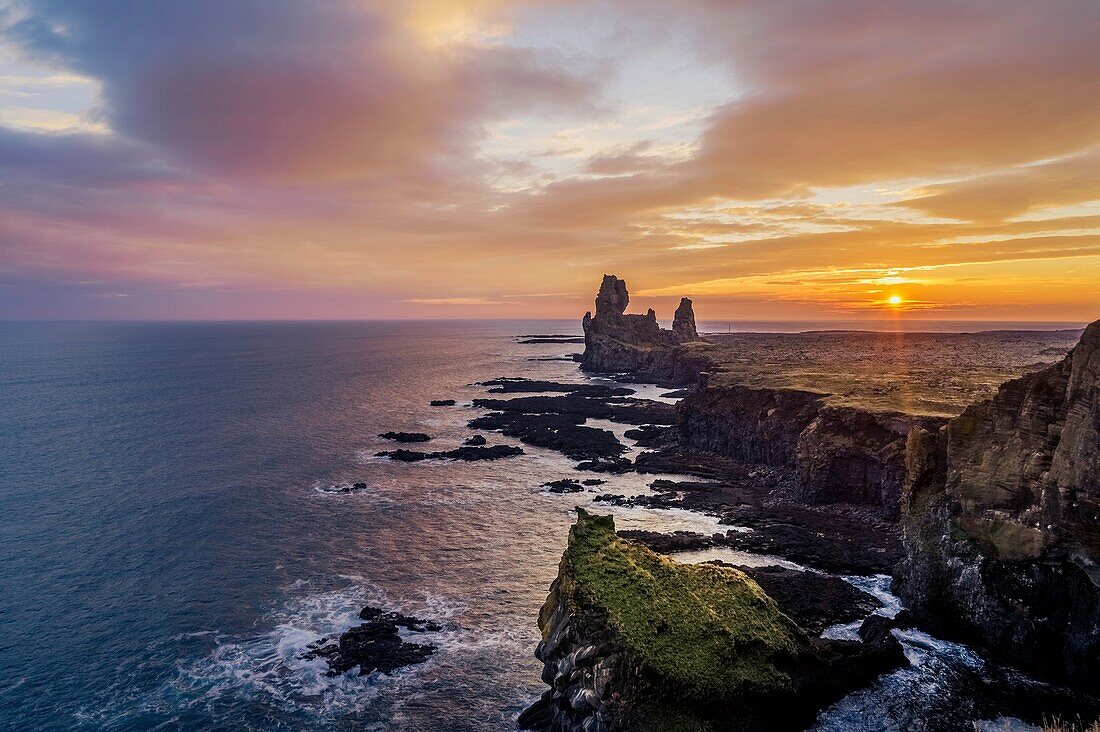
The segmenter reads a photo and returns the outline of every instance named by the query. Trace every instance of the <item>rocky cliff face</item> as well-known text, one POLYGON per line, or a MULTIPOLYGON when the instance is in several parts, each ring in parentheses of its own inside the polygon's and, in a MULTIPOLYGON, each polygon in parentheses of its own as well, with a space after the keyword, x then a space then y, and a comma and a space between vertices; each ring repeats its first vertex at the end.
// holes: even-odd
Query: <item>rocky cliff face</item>
POLYGON ((796 390, 733 386, 705 388, 683 399, 678 407, 679 444, 745 462, 787 469, 795 481, 797 496, 810 505, 841 502, 877 506, 886 518, 897 518, 900 494, 906 477, 905 456, 906 436, 911 428, 937 429, 944 419, 878 412, 828 405, 820 394, 796 390))
POLYGON ((683 383, 694 381, 704 362, 701 358, 691 358, 683 349, 684 345, 698 340, 691 301, 684 297, 676 312, 673 330, 661 329, 652 308, 644 315, 625 314, 630 298, 625 282, 612 275, 605 275, 595 302, 595 314, 586 313, 582 322, 585 336, 585 350, 581 366, 583 370, 622 373, 632 373, 640 377, 660 381, 683 383))
POLYGON ((612 516, 595 517, 578 508, 578 521, 570 532, 569 544, 538 621, 544 637, 535 654, 544 662, 543 679, 552 688, 519 719, 524 728, 562 730, 628 730, 797 729, 812 721, 817 708, 905 662, 899 644, 887 633, 867 643, 810 639, 751 578, 738 570, 710 565, 682 565, 616 536, 612 516))
POLYGON ((903 527, 908 557, 896 572, 897 589, 924 624, 982 644, 1024 669, 1100 692, 1100 378, 1100 321, 1090 325, 1073 351, 1060 363, 1004 384, 993 399, 973 405, 940 431, 916 430, 908 439, 907 482, 903 499, 903 527))

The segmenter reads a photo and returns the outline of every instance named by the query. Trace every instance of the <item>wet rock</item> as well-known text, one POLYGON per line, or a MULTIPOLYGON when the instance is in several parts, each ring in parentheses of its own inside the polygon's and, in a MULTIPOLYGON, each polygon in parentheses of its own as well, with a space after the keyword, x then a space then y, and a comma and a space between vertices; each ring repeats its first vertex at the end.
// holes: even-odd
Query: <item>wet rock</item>
POLYGON ((454 406, 457 402, 453 399, 444 399, 440 400, 430 400, 430 406, 439 407, 454 406))
POLYGON ((623 458, 610 458, 612 459, 592 460, 582 461, 576 465, 576 470, 616 475, 634 471, 634 465, 629 459, 623 458))
POLYGON ((606 483, 606 481, 601 479, 585 479, 581 481, 583 485, 588 486, 596 486, 601 485, 606 483))
MULTIPOLYGON (((780 609, 810 633, 819 634, 830 626, 851 622, 866 617, 879 608, 880 604, 873 596, 855 587, 839 577, 775 566, 763 567, 750 567, 740 566, 739 569, 754 579, 776 602, 780 609)), ((864 639, 876 643, 883 639, 864 639)))
POLYGON ((485 414, 469 422, 468 426, 472 429, 499 431, 506 436, 517 438, 525 444, 557 451, 574 460, 595 459, 613 459, 625 452, 626 448, 611 431, 584 426, 585 417, 573 414, 537 414, 518 412, 485 414))
POLYGON ((904 554, 897 525, 853 512, 824 512, 801 506, 780 504, 771 506, 740 507, 732 509, 723 516, 725 521, 752 528, 752 532, 731 532, 726 535, 726 545, 734 549, 783 557, 812 568, 839 574, 865 575, 890 573, 904 554))
POLYGON ((380 438, 386 439, 402 443, 411 443, 426 442, 431 440, 430 436, 424 433, 414 432, 400 432, 390 431, 379 435, 380 438))
POLYGON ((579 344, 585 342, 583 337, 569 336, 565 337, 528 338, 519 340, 518 343, 523 344, 579 344))
POLYGON ((467 446, 481 446, 486 445, 487 441, 485 437, 481 435, 473 435, 465 440, 463 444, 467 446))
POLYGON ((549 492, 558 494, 582 492, 584 489, 580 482, 574 479, 560 479, 543 484, 543 488, 549 492))
POLYGON ((694 393, 695 389, 693 388, 685 388, 683 389, 679 389, 663 393, 660 396, 664 398, 681 399, 694 393))
POLYGON ((634 440, 638 447, 653 449, 669 446, 676 444, 678 434, 675 428, 655 425, 642 425, 644 426, 627 430, 623 433, 626 438, 634 440))
POLYGON ((867 617, 858 629, 858 634, 861 639, 866 642, 879 642, 884 640, 894 626, 894 620, 881 615, 874 614, 867 617))
POLYGON ((329 664, 329 675, 339 675, 358 667, 360 677, 376 671, 387 674, 406 666, 422 663, 434 653, 436 646, 429 644, 416 644, 403 641, 399 634, 399 627, 411 632, 425 633, 441 631, 441 626, 433 622, 394 612, 388 612, 368 606, 361 611, 359 618, 365 622, 343 633, 334 641, 323 638, 312 644, 304 656, 307 659, 322 658, 329 664))
POLYGON ((576 384, 512 377, 503 377, 483 382, 480 385, 491 387, 488 393, 523 393, 558 392, 593 398, 605 398, 615 396, 625 396, 635 393, 634 389, 626 387, 617 387, 595 384, 576 384))
POLYGON ((513 413, 573 415, 586 418, 594 418, 629 424, 673 425, 676 419, 674 407, 666 403, 649 400, 623 397, 593 398, 577 394, 558 396, 530 396, 507 399, 474 399, 474 406, 500 412, 513 413))
POLYGON ((448 451, 426 452, 420 452, 403 449, 375 453, 379 457, 384 457, 403 462, 417 462, 428 459, 440 459, 472 461, 495 460, 524 454, 523 449, 505 444, 488 447, 462 447, 448 451))

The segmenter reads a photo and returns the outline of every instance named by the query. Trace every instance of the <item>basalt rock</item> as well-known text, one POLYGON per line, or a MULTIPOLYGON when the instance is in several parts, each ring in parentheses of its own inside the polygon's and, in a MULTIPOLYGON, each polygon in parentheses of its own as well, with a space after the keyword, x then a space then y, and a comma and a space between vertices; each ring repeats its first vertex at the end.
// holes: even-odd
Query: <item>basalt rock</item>
POLYGON ((562 730, 756 730, 799 729, 811 722, 818 708, 906 662, 899 644, 890 636, 874 644, 813 639, 787 617, 752 579, 736 569, 707 565, 682 565, 615 535, 613 518, 591 516, 578 508, 578 520, 570 532, 569 544, 538 620, 543 637, 535 653, 544 664, 542 679, 552 688, 518 720, 524 728, 562 730))
POLYGON ((771 389, 736 385, 701 389, 683 399, 677 406, 679 445, 722 455, 739 461, 786 469, 796 480, 795 498, 809 504, 846 503, 876 506, 886 518, 897 518, 901 490, 905 482, 905 448, 908 431, 915 427, 934 430, 946 421, 940 418, 871 411, 827 404, 824 395, 792 389, 771 389))
POLYGON ((705 359, 688 357, 685 344, 698 341, 691 301, 684 297, 676 311, 673 330, 662 329, 657 321, 655 312, 650 308, 645 315, 625 314, 629 299, 626 282, 612 275, 605 275, 595 302, 595 314, 586 313, 582 322, 584 332, 585 350, 581 365, 582 370, 600 372, 631 373, 645 379, 664 382, 689 383, 696 381, 700 372, 705 368, 705 359))
POLYGON ((409 443, 426 442, 432 440, 428 434, 416 432, 398 432, 390 431, 379 435, 380 438, 386 439, 402 443, 409 443))
POLYGON ((1039 675, 1100 694, 1100 372, 1100 320, 1089 326, 1073 351, 1060 362, 1004 384, 992 399, 971 406, 940 431, 916 430, 909 436, 902 525, 908 557, 895 572, 897 590, 923 625, 941 633, 982 644, 1012 664, 1039 675))
POLYGON ((401 639, 399 627, 413 633, 437 632, 443 628, 433 622, 395 612, 385 612, 380 609, 368 606, 362 609, 359 616, 363 623, 348 630, 334 640, 323 638, 312 644, 304 657, 308 659, 323 658, 329 666, 329 675, 340 675, 358 667, 358 675, 363 676, 373 672, 390 673, 405 666, 422 663, 434 653, 435 645, 410 643, 401 639))
POLYGON ((681 299, 679 306, 675 312, 672 329, 673 333, 678 335, 686 340, 694 340, 698 339, 698 334, 691 300, 685 297, 681 299))
POLYGON ((610 430, 584 426, 585 417, 575 414, 539 414, 514 411, 485 414, 469 422, 468 426, 473 429, 499 431, 506 436, 517 438, 525 444, 557 451, 574 460, 615 459, 622 455, 627 449, 610 430))
POLYGON ((470 462, 500 459, 525 454, 521 448, 509 445, 495 445, 493 446, 465 446, 447 451, 425 452, 402 449, 391 451, 384 451, 376 453, 376 457, 386 457, 399 462, 418 462, 430 459, 458 460, 470 462))

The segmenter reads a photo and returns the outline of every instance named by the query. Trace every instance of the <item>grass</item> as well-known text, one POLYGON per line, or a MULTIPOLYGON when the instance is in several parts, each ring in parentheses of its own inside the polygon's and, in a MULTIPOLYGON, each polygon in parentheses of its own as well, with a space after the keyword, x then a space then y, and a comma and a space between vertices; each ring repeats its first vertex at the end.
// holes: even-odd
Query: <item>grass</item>
POLYGON ((1086 723, 1080 720, 1073 722, 1062 720, 1057 718, 1044 721, 1042 728, 1043 732, 1100 732, 1100 720, 1090 723, 1086 723))
POLYGON ((711 565, 678 564, 646 548, 616 537, 613 516, 594 516, 578 508, 578 521, 570 531, 570 542, 562 561, 562 588, 583 610, 594 610, 606 617, 633 658, 685 696, 693 700, 730 699, 791 691, 791 679, 786 669, 811 652, 806 636, 745 573, 711 565))

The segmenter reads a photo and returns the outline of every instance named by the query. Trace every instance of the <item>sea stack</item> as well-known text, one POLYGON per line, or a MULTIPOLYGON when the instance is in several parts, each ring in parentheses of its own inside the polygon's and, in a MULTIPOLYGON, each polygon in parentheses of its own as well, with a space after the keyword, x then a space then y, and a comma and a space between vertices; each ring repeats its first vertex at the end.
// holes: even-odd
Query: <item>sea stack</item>
POLYGON ((992 399, 971 406, 939 431, 915 430, 908 436, 907 481, 902 504, 904 538, 908 556, 896 571, 897 589, 922 623, 933 630, 978 643, 1025 670, 1093 692, 1100 690, 1100 377, 1100 320, 1089 325, 1076 347, 1061 362, 1004 384, 992 399))
POLYGON ((583 371, 630 373, 640 378, 656 381, 694 381, 690 374, 686 376, 679 371, 695 362, 689 358, 682 358, 686 346, 693 344, 697 346, 706 345, 698 337, 691 300, 683 297, 676 311, 672 330, 662 329, 657 321, 656 313, 650 308, 645 315, 626 314, 629 297, 626 282, 613 275, 604 275, 595 303, 595 314, 587 312, 582 321, 585 337, 585 349, 581 364, 583 371))
POLYGON ((907 664, 900 645, 889 632, 867 642, 830 641, 810 636, 785 614, 755 581, 739 570, 707 564, 680 564, 616 535, 613 517, 591 515, 579 508, 558 573, 538 617, 543 639, 535 653, 544 664, 542 678, 551 688, 519 718, 521 728, 566 732, 627 730, 638 731, 739 729, 748 732, 800 728, 812 722, 818 709, 885 672, 907 664))

